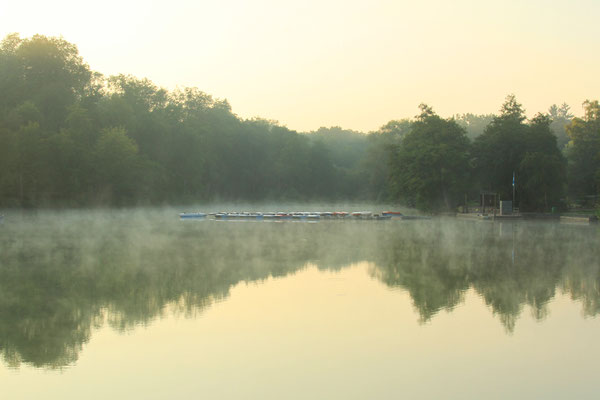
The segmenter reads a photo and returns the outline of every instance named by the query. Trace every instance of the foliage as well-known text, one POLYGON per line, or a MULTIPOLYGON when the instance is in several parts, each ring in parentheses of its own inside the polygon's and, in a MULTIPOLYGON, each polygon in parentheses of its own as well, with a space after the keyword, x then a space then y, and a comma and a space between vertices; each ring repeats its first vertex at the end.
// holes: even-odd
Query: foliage
POLYGON ((391 165, 397 148, 400 144, 405 136, 410 130, 413 123, 409 120, 406 119, 402 120, 393 120, 384 125, 377 131, 370 134, 368 138, 368 147, 365 155, 360 164, 360 176, 366 192, 379 201, 387 201, 392 200, 392 195, 390 191, 391 173, 391 165))
POLYGON ((360 167, 360 161, 364 159, 369 145, 368 141, 369 136, 363 133, 350 130, 346 130, 339 127, 332 127, 328 128, 322 127, 317 130, 306 134, 313 145, 317 145, 322 153, 327 149, 328 155, 331 165, 335 171, 332 171, 335 177, 331 179, 329 190, 334 190, 341 198, 348 198, 359 197, 365 193, 357 193, 357 189, 361 189, 362 185, 359 169, 360 167))
POLYGON ((560 147, 565 140, 560 130, 568 132, 570 142, 565 151, 569 159, 569 187, 571 196, 596 195, 600 186, 598 102, 585 102, 586 117, 573 119, 567 104, 551 106, 548 116, 526 121, 524 111, 513 95, 508 97, 498 116, 463 114, 445 121, 425 106, 416 120, 392 120, 370 135, 334 126, 307 133, 298 133, 270 120, 238 118, 226 100, 214 98, 196 88, 180 88, 169 92, 146 79, 125 75, 105 77, 89 69, 74 45, 62 39, 38 35, 25 39, 11 33, 0 44, 0 207, 115 205, 194 202, 200 200, 356 199, 404 201, 428 210, 449 209, 481 189, 497 191, 502 198, 511 198, 513 172, 517 177, 517 198, 523 207, 534 210, 546 209, 560 201, 565 184, 564 160, 557 150, 557 134, 560 147), (468 138, 475 138, 471 150, 468 138))
POLYGON ((566 128, 567 132, 571 141, 567 151, 569 162, 569 192, 575 196, 594 195, 600 194, 600 105, 597 100, 593 101, 586 100, 583 104, 585 113, 583 118, 574 118, 566 128))
POLYGON ((566 131, 566 126, 570 123, 574 116, 570 111, 570 106, 565 103, 563 103, 560 107, 555 104, 550 107, 548 111, 548 115, 551 120, 551 129, 557 138, 557 144, 560 150, 564 150, 567 145, 569 141, 569 138, 566 131))
POLYGON ((492 122, 495 116, 491 114, 478 115, 470 113, 460 114, 454 116, 455 121, 462 127, 465 129, 467 137, 472 140, 484 133, 486 127, 492 122))
MULTIPOLYGON (((4 94, 0 100, 0 142, 3 156, 0 162, 0 206, 20 206, 96 204, 120 205, 153 202, 169 202, 216 198, 261 200, 267 198, 333 198, 341 189, 338 185, 349 173, 365 151, 366 141, 363 134, 352 133, 333 141, 326 135, 317 141, 276 124, 259 120, 242 120, 233 114, 227 100, 215 99, 195 88, 184 88, 169 92, 148 80, 126 75, 119 75, 106 78, 91 72, 78 54, 76 47, 63 40, 36 35, 29 40, 10 34, 2 43, 0 50, 0 91, 4 94)), ((345 196, 353 193, 346 188, 345 196)))
POLYGON ((411 130, 402 141, 392 162, 391 182, 393 194, 408 204, 424 210, 435 210, 443 208, 450 210, 459 204, 469 184, 469 148, 470 144, 463 129, 453 119, 445 120, 436 115, 427 105, 421 105, 421 114, 413 124, 411 130))
POLYGON ((497 192, 501 199, 513 199, 513 176, 515 180, 516 202, 522 210, 535 211, 548 211, 548 208, 559 203, 564 193, 565 177, 565 162, 556 144, 556 138, 550 128, 550 119, 546 116, 539 114, 527 124, 524 110, 513 95, 507 97, 500 113, 485 130, 484 134, 475 139, 473 146, 473 160, 478 182, 482 189, 497 192))

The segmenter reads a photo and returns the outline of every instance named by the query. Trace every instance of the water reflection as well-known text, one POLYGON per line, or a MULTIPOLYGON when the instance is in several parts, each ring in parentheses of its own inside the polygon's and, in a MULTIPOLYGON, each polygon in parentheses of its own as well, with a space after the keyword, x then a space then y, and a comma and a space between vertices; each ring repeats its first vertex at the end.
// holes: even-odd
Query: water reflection
POLYGON ((547 304, 559 289, 580 301, 585 316, 596 316, 600 310, 599 230, 594 226, 568 226, 549 223, 496 223, 449 220, 366 222, 325 221, 318 223, 267 223, 179 222, 172 213, 160 212, 136 213, 99 211, 91 213, 40 214, 6 221, 0 230, 0 346, 4 361, 14 368, 25 362, 34 366, 56 368, 73 364, 95 328, 106 322, 121 332, 149 322, 175 307, 179 312, 194 315, 228 296, 230 288, 241 282, 259 282, 264 279, 292 274, 311 263, 322 269, 337 270, 362 261, 370 262, 370 275, 388 286, 408 291, 422 322, 430 321, 440 310, 450 310, 459 305, 470 288, 475 290, 510 333, 526 305, 539 320, 548 315, 547 304))

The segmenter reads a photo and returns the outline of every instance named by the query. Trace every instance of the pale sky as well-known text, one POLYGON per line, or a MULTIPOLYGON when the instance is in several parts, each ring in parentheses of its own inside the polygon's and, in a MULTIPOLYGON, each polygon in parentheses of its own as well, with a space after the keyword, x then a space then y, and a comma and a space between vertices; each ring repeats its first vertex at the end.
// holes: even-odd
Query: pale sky
POLYGON ((341 126, 348 129, 373 131, 390 120, 416 116, 419 103, 426 103, 444 118, 459 113, 496 113, 508 94, 514 93, 529 115, 546 111, 553 104, 568 103, 576 115, 581 115, 583 100, 600 98, 600 0, 555 1, 551 0, 492 1, 478 0, 391 1, 317 0, 128 1, 34 0, 23 2, 0 0, 0 37, 16 31, 24 38, 37 33, 49 36, 60 36, 78 46, 80 54, 93 70, 108 75, 121 73, 149 79, 159 86, 172 89, 178 86, 196 87, 214 97, 227 99, 237 115, 243 118, 259 117, 276 120, 291 129, 309 131, 324 126, 341 126))

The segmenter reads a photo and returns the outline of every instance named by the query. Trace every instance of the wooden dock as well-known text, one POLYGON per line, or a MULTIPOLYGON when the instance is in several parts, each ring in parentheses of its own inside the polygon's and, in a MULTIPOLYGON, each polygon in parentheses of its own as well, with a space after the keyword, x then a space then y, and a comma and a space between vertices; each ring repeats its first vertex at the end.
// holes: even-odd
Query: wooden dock
POLYGON ((583 224, 587 224, 594 223, 598 222, 598 217, 594 216, 561 216, 560 218, 560 222, 563 223, 583 224))
POLYGON ((523 219, 523 216, 519 214, 502 215, 496 214, 497 215, 491 214, 469 213, 456 213, 456 217, 461 219, 480 220, 498 220, 502 221, 513 220, 518 220, 523 219))

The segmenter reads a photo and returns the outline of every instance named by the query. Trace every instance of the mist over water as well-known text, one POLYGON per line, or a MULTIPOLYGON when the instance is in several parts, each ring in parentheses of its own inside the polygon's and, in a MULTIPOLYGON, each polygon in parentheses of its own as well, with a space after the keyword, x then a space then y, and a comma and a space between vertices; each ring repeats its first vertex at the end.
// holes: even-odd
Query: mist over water
MULTIPOLYGON (((597 316, 600 311, 600 230, 597 225, 565 225, 553 222, 517 222, 463 221, 450 218, 435 218, 430 220, 348 221, 324 220, 318 222, 178 220, 178 208, 42 212, 7 215, 0 229, 0 348, 4 365, 10 368, 75 369, 97 332, 108 331, 135 336, 175 317, 198 322, 208 313, 212 316, 237 303, 238 293, 252 292, 255 300, 275 285, 291 285, 279 304, 267 303, 263 313, 277 315, 276 307, 286 307, 285 318, 274 326, 296 326, 307 318, 301 309, 327 309, 337 302, 372 304, 371 315, 382 317, 361 328, 367 336, 373 331, 388 332, 391 324, 403 321, 423 333, 451 318, 465 318, 463 311, 479 307, 486 312, 472 315, 462 334, 467 335, 478 324, 489 329, 502 328, 498 340, 519 340, 533 326, 544 327, 544 322, 553 316, 554 308, 571 299, 577 306, 573 328, 571 340, 578 341, 585 328, 600 333, 597 316), (410 318, 383 318, 388 307, 395 308, 402 301, 407 301, 410 318), (340 279, 334 291, 321 287, 340 279), (304 304, 296 308, 290 299, 304 304), (493 321, 482 320, 486 313, 493 321)), ((227 205, 197 208, 201 211, 335 211, 330 204, 304 205, 276 204, 267 206, 227 205)), ((342 307, 335 317, 343 321, 352 316, 353 311, 342 307)), ((258 311, 242 309, 232 321, 242 324, 246 314, 258 311)), ((344 211, 366 210, 368 205, 345 205, 344 211)), ((397 354, 392 351, 382 365, 396 359, 397 354)), ((330 339, 324 331, 318 339, 325 342, 330 339)), ((355 355, 356 347, 346 350, 355 355)), ((283 336, 294 335, 284 329, 283 336)), ((375 212, 385 209, 368 207, 375 212)))

